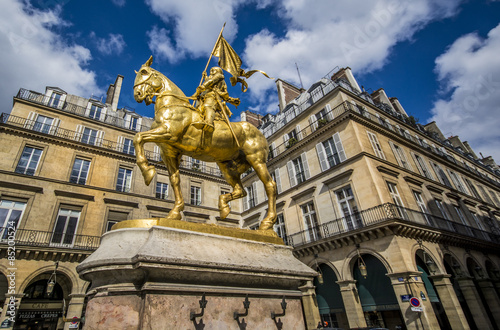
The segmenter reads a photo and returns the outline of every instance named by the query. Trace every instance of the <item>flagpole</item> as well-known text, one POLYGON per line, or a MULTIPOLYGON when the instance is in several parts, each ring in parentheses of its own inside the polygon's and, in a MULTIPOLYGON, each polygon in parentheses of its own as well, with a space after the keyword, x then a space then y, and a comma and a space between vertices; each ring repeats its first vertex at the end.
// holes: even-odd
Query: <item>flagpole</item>
POLYGON ((226 22, 225 22, 220 32, 216 42, 214 46, 212 52, 211 50, 210 56, 207 63, 202 75, 199 86, 203 83, 204 77, 208 68, 210 62, 214 52, 221 37, 226 24, 226 22))

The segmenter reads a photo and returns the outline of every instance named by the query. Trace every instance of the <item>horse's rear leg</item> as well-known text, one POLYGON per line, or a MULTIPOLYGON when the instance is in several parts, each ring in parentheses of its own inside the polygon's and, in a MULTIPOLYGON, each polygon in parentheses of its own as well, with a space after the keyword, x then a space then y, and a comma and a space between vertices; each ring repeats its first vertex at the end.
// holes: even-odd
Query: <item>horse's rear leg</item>
POLYGON ((247 155, 247 160, 255 170, 258 177, 263 182, 264 186, 268 199, 268 211, 266 217, 262 220, 260 225, 259 230, 272 230, 277 218, 276 209, 276 202, 277 188, 276 184, 269 173, 268 169, 264 160, 262 160, 266 157, 259 157, 260 152, 256 155, 247 155))
POLYGON ((246 190, 244 189, 242 185, 239 171, 235 171, 230 169, 223 163, 218 163, 219 167, 227 182, 233 187, 233 191, 228 194, 221 194, 219 197, 219 202, 218 206, 220 211, 220 218, 225 219, 230 212, 230 207, 228 203, 233 200, 241 198, 246 196, 247 194, 246 190))

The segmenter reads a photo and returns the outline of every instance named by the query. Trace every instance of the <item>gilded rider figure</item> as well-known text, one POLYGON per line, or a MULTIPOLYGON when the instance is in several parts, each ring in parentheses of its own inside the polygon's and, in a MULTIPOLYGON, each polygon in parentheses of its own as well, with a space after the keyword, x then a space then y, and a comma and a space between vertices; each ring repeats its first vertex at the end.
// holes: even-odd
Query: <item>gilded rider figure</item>
POLYGON ((226 118, 229 118, 232 114, 226 104, 228 102, 238 107, 240 100, 237 98, 230 97, 227 91, 227 86, 224 77, 223 70, 219 67, 212 67, 210 70, 210 74, 202 84, 197 89, 193 97, 198 99, 201 103, 199 107, 204 117, 204 122, 196 122, 192 124, 196 127, 205 130, 208 132, 213 132, 214 128, 214 123, 216 112, 225 112, 226 118))

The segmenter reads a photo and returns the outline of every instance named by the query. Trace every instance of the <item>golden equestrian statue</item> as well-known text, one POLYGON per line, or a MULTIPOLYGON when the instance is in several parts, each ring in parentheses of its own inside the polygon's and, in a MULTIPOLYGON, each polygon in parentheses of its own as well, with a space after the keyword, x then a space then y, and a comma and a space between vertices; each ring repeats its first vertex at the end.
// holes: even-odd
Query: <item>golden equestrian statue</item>
POLYGON ((233 74, 231 81, 234 86, 238 81, 246 88, 246 83, 240 77, 248 77, 259 70, 245 72, 240 68, 241 61, 234 51, 224 39, 221 32, 211 55, 219 57, 219 68, 212 68, 209 78, 204 71, 202 82, 193 97, 187 97, 178 86, 161 73, 151 67, 152 57, 138 70, 134 85, 134 97, 137 102, 145 101, 146 105, 154 103, 155 115, 150 131, 140 132, 135 135, 134 142, 138 166, 142 172, 146 185, 149 185, 156 173, 155 167, 147 162, 143 144, 151 142, 155 143, 160 147, 162 159, 166 166, 175 197, 174 206, 167 216, 166 220, 181 220, 181 213, 184 208, 184 201, 181 193, 179 167, 182 154, 207 162, 215 162, 219 167, 226 180, 233 188, 232 192, 220 195, 218 204, 221 219, 225 219, 230 212, 230 201, 246 196, 246 192, 241 183, 241 175, 250 168, 254 169, 259 179, 263 182, 268 199, 268 211, 258 230, 272 231, 276 218, 276 184, 271 177, 266 165, 269 150, 267 140, 257 128, 248 122, 229 122, 226 101, 232 104, 239 103, 238 99, 229 98, 226 91, 221 68, 233 74), (208 119, 205 113, 207 107, 212 107, 209 111, 218 112, 222 120, 213 120, 211 112, 208 119), (188 102, 197 98, 201 104, 197 109, 188 102))

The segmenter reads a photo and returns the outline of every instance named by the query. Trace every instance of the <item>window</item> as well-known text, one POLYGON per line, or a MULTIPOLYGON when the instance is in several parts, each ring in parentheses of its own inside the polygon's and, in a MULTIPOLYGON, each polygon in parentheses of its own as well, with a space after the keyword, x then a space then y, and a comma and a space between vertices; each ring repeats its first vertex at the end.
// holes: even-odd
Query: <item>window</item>
POLYGON ((399 216, 405 219, 409 219, 405 209, 398 190, 397 185, 391 182, 387 182, 387 185, 392 199, 394 203, 397 207, 397 209, 399 216))
POLYGON ((42 149, 25 146, 20 159, 16 168, 14 172, 29 175, 34 175, 39 163, 42 153, 42 149))
POLYGON ((489 195, 488 194, 485 189, 482 185, 478 185, 479 188, 483 197, 483 201, 486 201, 488 203, 493 204, 493 202, 489 195))
POLYGON ((276 223, 274 225, 274 229, 278 236, 284 240, 286 243, 287 238, 286 229, 284 219, 284 217, 282 213, 281 213, 277 215, 276 223))
POLYGON ((317 240, 321 238, 321 234, 318 230, 318 223, 315 211, 313 202, 308 203, 301 206, 303 217, 305 231, 306 241, 313 241, 317 240))
POLYGON ((62 99, 63 95, 62 94, 53 92, 51 96, 49 101, 49 105, 50 107, 61 108, 62 104, 62 99))
POLYGON ((397 161, 400 166, 405 168, 409 170, 412 170, 412 168, 406 157, 406 155, 403 149, 399 146, 391 142, 389 142, 393 151, 394 154, 397 161))
POLYGON ((292 187, 305 181, 310 177, 309 169, 305 153, 302 153, 300 157, 295 158, 294 160, 287 162, 288 174, 289 172, 290 186, 292 187))
POLYGON ((454 171, 448 170, 448 172, 454 184, 457 189, 458 190, 464 193, 468 194, 468 193, 460 178, 454 171))
POLYGON ((311 127, 312 132, 313 131, 325 125, 328 121, 332 119, 330 106, 329 104, 324 108, 320 110, 320 111, 313 115, 309 118, 309 122, 311 127))
POLYGON ((293 129, 292 131, 287 134, 286 133, 283 137, 284 143, 286 148, 288 148, 292 146, 297 142, 299 141, 299 136, 298 131, 297 129, 293 129))
POLYGON ((343 215, 344 223, 344 229, 351 230, 362 227, 362 223, 356 202, 354 198, 352 190, 349 185, 336 191, 335 192, 336 197, 343 215))
POLYGON ((89 170, 90 166, 90 161, 84 159, 76 158, 70 175, 70 182, 85 185, 87 180, 89 170))
POLYGON ((427 223, 427 224, 432 225, 432 222, 431 218, 428 214, 427 208, 421 193, 417 191, 413 191, 414 196, 418 206, 420 210, 423 214, 424 218, 427 223))
POLYGON ((447 220, 450 220, 450 218, 447 211, 446 211, 445 207, 440 199, 435 199, 435 202, 441 214, 440 213, 441 217, 442 217, 447 220))
POLYGON ((479 199, 481 199, 481 198, 475 186, 474 185, 468 178, 464 177, 463 178, 466 184, 473 196, 479 199))
POLYGON ((102 107, 98 105, 94 104, 91 104, 88 116, 93 119, 100 120, 102 111, 102 107))
POLYGON ((418 169, 421 174, 422 175, 428 178, 433 180, 434 179, 430 171, 427 166, 425 161, 424 158, 417 154, 412 154, 418 169))
POLYGON ((60 208, 58 214, 51 241, 51 244, 60 245, 72 245, 74 241, 76 231, 81 212, 73 209, 60 208))
POLYGON ((453 188, 450 181, 449 180, 441 166, 436 163, 432 162, 431 163, 431 164, 440 182, 445 185, 451 188, 453 188))
MULTIPOLYGON (((226 189, 221 187, 220 191, 220 195, 223 195, 230 194, 230 190, 226 189)), ((231 206, 231 202, 226 203, 230 206, 231 206)))
POLYGON ((7 239, 8 235, 8 228, 17 229, 26 206, 26 202, 14 201, 15 200, 0 199, 0 234, 3 239, 7 239))
POLYGON ((122 212, 109 210, 106 225, 106 229, 105 227, 106 232, 111 230, 112 226, 117 223, 128 219, 128 213, 126 212, 122 212))
POLYGON ((376 135, 370 132, 367 132, 369 139, 376 156, 385 160, 386 158, 384 153, 379 143, 378 139, 376 135))
POLYGON ((157 182, 156 185, 156 198, 165 199, 167 199, 168 195, 168 185, 167 183, 157 182))
MULTIPOLYGON (((470 211, 471 214, 476 224, 478 229, 482 230, 484 232, 485 230, 483 225, 481 221, 476 213, 472 211, 470 211)), ((483 233, 483 235, 487 235, 485 234, 487 233, 483 233)), ((486 236, 484 237, 488 238, 486 236)))
POLYGON ((46 117, 47 116, 38 115, 33 127, 33 130, 37 131, 42 133, 49 134, 52 125, 54 120, 54 118, 46 117))
POLYGON ((132 178, 132 171, 133 170, 120 167, 119 170, 117 179, 116 190, 122 192, 130 192, 131 188, 132 178))
POLYGON ((138 118, 136 117, 131 117, 130 122, 128 128, 135 131, 136 129, 137 131, 138 123, 138 118))
POLYGON ((201 205, 201 187, 199 186, 191 185, 190 196, 190 203, 193 205, 201 205))
POLYGON ((131 155, 135 155, 135 150, 132 139, 124 138, 123 141, 123 147, 122 152, 131 155))
POLYGON ((500 202, 497 196, 494 191, 490 190, 489 191, 489 192, 491 196, 495 202, 496 207, 497 206, 500 206, 500 202))
POLYGON ((98 131, 96 130, 85 127, 82 135, 81 142, 84 143, 92 145, 97 145, 98 139, 97 141, 98 131))
POLYGON ((335 133, 332 137, 325 141, 316 145, 318 156, 320 163, 321 170, 324 171, 346 160, 346 157, 342 143, 340 139, 339 133, 335 133))
POLYGON ((469 224, 467 221, 463 212, 459 206, 454 205, 454 208, 461 222, 465 227, 465 230, 468 235, 472 236, 473 234, 469 224))

